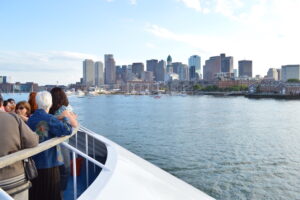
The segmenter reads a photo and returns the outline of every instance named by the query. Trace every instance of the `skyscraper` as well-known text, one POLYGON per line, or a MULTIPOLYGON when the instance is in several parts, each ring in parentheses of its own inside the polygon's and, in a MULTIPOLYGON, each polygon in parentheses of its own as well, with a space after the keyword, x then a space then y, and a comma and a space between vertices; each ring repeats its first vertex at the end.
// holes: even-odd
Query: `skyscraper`
POLYGON ((166 70, 166 62, 163 60, 159 61, 159 62, 155 70, 155 81, 162 82, 160 81, 164 81, 166 70))
POLYGON ((181 64, 178 69, 179 80, 184 81, 189 80, 189 66, 184 64, 181 64))
POLYGON ((104 84, 104 76, 103 67, 103 63, 101 61, 97 61, 95 64, 95 85, 99 87, 104 84))
POLYGON ((251 79, 252 75, 252 61, 250 60, 242 60, 238 62, 239 72, 239 77, 250 77, 251 79))
POLYGON ((207 59, 203 68, 203 76, 204 80, 208 81, 212 81, 214 79, 215 75, 216 74, 221 72, 221 56, 213 56, 215 57, 210 57, 208 61, 207 59))
POLYGON ((281 76, 283 81, 288 81, 290 79, 296 79, 300 80, 300 65, 284 65, 283 67, 282 65, 281 72, 281 76))
POLYGON ((277 69, 273 68, 270 68, 267 73, 267 77, 271 79, 273 79, 277 81, 278 79, 278 73, 277 69))
POLYGON ((172 58, 170 55, 167 57, 167 65, 166 72, 169 73, 173 73, 172 58))
POLYGON ((232 56, 226 57, 226 55, 224 54, 220 54, 221 58, 221 72, 228 73, 233 73, 233 58, 232 56))
POLYGON ((132 73, 133 73, 139 78, 141 78, 141 75, 144 70, 144 64, 142 63, 133 63, 132 66, 132 73))
POLYGON ((197 55, 193 55, 192 57, 191 55, 188 61, 188 62, 190 69, 193 65, 195 69, 196 70, 192 70, 199 75, 197 76, 200 77, 201 77, 201 57, 197 55))
POLYGON ((158 63, 158 60, 154 59, 150 59, 152 60, 148 60, 146 61, 146 65, 147 71, 155 72, 154 71, 154 70, 156 67, 158 63))
POLYGON ((94 61, 90 59, 87 59, 83 61, 83 83, 88 86, 92 86, 95 85, 95 74, 94 61))
POLYGON ((107 54, 104 56, 105 64, 105 84, 115 84, 116 82, 116 72, 115 61, 112 54, 107 54))

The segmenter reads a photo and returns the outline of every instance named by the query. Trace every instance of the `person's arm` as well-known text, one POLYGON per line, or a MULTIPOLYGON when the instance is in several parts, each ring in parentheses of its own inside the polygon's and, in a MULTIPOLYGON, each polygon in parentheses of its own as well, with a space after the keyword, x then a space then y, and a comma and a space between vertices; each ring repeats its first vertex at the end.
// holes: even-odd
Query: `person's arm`
POLYGON ((72 127, 74 127, 74 128, 78 126, 77 117, 74 113, 67 110, 63 111, 61 116, 63 116, 67 118, 68 118, 68 120, 72 127))
POLYGON ((24 121, 19 118, 19 128, 21 137, 22 147, 25 148, 31 148, 37 146, 39 143, 39 138, 37 134, 30 129, 24 121))
MULTIPOLYGON (((64 123, 56 118, 57 117, 51 116, 49 123, 50 132, 53 134, 57 136, 61 136, 70 135, 72 132, 72 128, 70 124, 68 123, 64 123)), ((62 120, 65 122, 68 120, 65 118, 62 120)))

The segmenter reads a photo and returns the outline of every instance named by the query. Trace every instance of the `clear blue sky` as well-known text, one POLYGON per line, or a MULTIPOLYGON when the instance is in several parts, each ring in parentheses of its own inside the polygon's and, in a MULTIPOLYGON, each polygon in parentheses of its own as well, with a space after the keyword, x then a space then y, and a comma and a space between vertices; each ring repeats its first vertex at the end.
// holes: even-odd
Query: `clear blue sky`
POLYGON ((129 64, 133 62, 144 62, 150 58, 165 59, 170 53, 174 61, 180 61, 186 63, 190 55, 197 54, 202 57, 202 65, 208 57, 224 53, 234 57, 235 67, 237 69, 237 61, 241 59, 252 59, 254 64, 254 73, 264 75, 270 67, 278 68, 284 64, 300 63, 298 52, 300 30, 297 26, 299 17, 300 1, 290 0, 250 0, 246 1, 238 0, 83 0, 41 0, 11 1, 0 1, 0 75, 7 75, 12 77, 14 81, 33 81, 43 84, 53 84, 57 82, 64 84, 78 81, 82 74, 82 61, 86 58, 103 61, 104 53, 110 53, 114 54, 117 64, 129 64))

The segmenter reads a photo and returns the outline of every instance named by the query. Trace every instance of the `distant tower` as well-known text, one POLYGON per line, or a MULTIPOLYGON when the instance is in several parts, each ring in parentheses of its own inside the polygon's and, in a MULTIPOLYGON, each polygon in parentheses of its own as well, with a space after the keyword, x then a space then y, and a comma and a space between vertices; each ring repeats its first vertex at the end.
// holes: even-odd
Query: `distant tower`
POLYGON ((167 57, 167 68, 166 72, 169 73, 173 73, 172 58, 170 55, 167 57))
POLYGON ((116 70, 115 61, 112 54, 106 54, 104 58, 105 62, 105 84, 115 84, 116 82, 116 70))
POLYGON ((97 61, 96 63, 95 61, 95 85, 99 87, 99 86, 104 84, 104 76, 103 67, 103 63, 101 61, 97 61))
POLYGON ((188 60, 190 71, 194 72, 194 74, 192 74, 191 78, 193 79, 197 78, 198 75, 199 78, 202 77, 201 70, 201 57, 197 55, 192 55, 194 56, 190 56, 189 60, 188 60))
POLYGON ((94 61, 90 59, 87 59, 83 61, 83 83, 88 86, 92 86, 95 85, 95 74, 94 61))

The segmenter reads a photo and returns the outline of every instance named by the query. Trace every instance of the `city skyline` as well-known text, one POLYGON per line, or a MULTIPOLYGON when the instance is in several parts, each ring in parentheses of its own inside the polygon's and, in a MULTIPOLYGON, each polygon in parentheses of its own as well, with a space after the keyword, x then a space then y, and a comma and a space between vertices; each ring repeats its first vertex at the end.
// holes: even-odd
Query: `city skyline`
POLYGON ((125 0, 70 1, 44 1, 30 0, 25 2, 2 2, 0 10, 0 22, 2 31, 0 35, 0 75, 13 77, 13 81, 25 82, 33 79, 40 84, 49 84, 57 83, 66 84, 78 81, 81 76, 82 60, 91 59, 104 62, 103 55, 109 53, 114 54, 116 65, 130 64, 136 62, 145 62, 149 59, 165 60, 167 55, 172 55, 174 62, 188 63, 188 58, 193 55, 201 55, 202 65, 210 56, 225 53, 234 57, 233 67, 237 69, 239 60, 253 60, 253 74, 266 75, 269 68, 279 68, 283 65, 296 64, 300 63, 300 59, 297 54, 297 48, 300 43, 298 39, 300 28, 294 26, 300 16, 298 12, 300 3, 292 0, 282 1, 277 0, 263 1, 216 0, 212 1, 202 0, 167 0, 163 1, 125 0))

